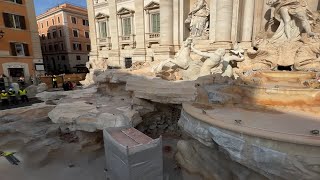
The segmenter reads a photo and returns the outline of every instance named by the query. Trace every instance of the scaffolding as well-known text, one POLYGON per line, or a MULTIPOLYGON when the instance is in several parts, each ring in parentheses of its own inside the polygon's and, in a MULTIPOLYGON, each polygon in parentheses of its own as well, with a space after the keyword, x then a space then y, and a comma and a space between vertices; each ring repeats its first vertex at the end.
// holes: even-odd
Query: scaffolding
POLYGON ((104 130, 104 142, 106 157, 106 174, 108 180, 163 180, 163 168, 162 145, 162 137, 157 139, 153 139, 147 136, 134 128, 109 128, 104 130))

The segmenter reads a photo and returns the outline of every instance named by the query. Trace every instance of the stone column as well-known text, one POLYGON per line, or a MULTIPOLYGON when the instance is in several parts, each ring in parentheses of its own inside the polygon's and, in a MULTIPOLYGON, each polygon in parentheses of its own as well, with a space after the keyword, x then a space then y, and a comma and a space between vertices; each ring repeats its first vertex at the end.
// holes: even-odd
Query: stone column
POLYGON ((135 5, 135 20, 134 22, 132 17, 132 29, 133 27, 136 30, 131 32, 135 32, 135 37, 136 47, 133 54, 133 62, 138 62, 136 61, 142 62, 146 61, 146 52, 145 34, 145 27, 144 8, 144 0, 136 0, 134 1, 135 5), (133 26, 133 23, 134 24, 136 25, 133 26))
POLYGON ((216 17, 215 36, 215 41, 226 42, 230 42, 231 40, 232 25, 233 7, 233 0, 217 0, 216 3, 216 17))
POLYGON ((179 12, 180 18, 179 16, 180 26, 180 30, 179 28, 180 36, 180 44, 182 44, 184 40, 188 37, 189 37, 190 33, 188 29, 185 24, 185 20, 187 19, 189 11, 190 11, 190 0, 183 0, 179 1, 179 12))
POLYGON ((265 4, 264 0, 260 0, 262 1, 255 1, 254 16, 253 30, 252 35, 253 44, 255 43, 255 39, 256 37, 260 32, 263 28, 262 22, 265 14, 267 12, 264 12, 264 4, 265 4))
POLYGON ((173 0, 160 0, 160 19, 161 27, 160 31, 161 40, 160 44, 163 46, 172 46, 173 44, 173 0))
POLYGON ((110 34, 112 46, 112 48, 109 52, 109 60, 108 65, 113 66, 118 66, 120 67, 122 63, 120 61, 119 39, 118 28, 118 24, 117 7, 116 0, 109 0, 109 9, 110 17, 109 21, 110 25, 110 34))
POLYGON ((89 28, 90 32, 90 36, 91 48, 90 57, 92 56, 96 56, 98 55, 97 38, 99 35, 96 28, 97 24, 96 26, 95 16, 94 16, 95 14, 93 6, 93 1, 91 0, 87 0, 87 1, 88 19, 90 24, 89 28))
POLYGON ((180 42, 180 36, 179 38, 180 33, 183 33, 179 31, 180 27, 179 22, 179 2, 181 1, 177 0, 172 0, 173 2, 173 18, 172 16, 174 26, 173 27, 173 43, 175 46, 179 46, 180 42))
POLYGON ((250 42, 252 39, 253 25, 255 4, 255 0, 244 0, 243 3, 242 25, 241 30, 242 30, 241 37, 241 41, 244 42, 250 42))
POLYGON ((209 35, 209 39, 214 42, 216 38, 216 23, 217 17, 216 19, 217 15, 217 0, 211 0, 210 3, 210 26, 209 35))
POLYGON ((160 47, 154 50, 155 58, 157 60, 165 60, 174 56, 173 39, 173 0, 160 0, 160 22, 161 26, 160 31, 160 47))

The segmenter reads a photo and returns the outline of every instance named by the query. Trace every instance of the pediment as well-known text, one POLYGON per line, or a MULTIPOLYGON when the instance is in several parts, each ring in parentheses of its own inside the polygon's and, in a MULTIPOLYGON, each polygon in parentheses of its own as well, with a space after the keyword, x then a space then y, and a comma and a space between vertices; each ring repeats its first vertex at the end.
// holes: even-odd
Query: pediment
POLYGON ((134 13, 134 11, 123 7, 117 12, 118 15, 122 15, 134 13))
POLYGON ((103 13, 99 13, 94 17, 97 19, 102 19, 110 17, 109 16, 103 13))
POLYGON ((143 8, 146 10, 159 9, 160 8, 160 4, 156 2, 153 1, 151 2, 143 8))

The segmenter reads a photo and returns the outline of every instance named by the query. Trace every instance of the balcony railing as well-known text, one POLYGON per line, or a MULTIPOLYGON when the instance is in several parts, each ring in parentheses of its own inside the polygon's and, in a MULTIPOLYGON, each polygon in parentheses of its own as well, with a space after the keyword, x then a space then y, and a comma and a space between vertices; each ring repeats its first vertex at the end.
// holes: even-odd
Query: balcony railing
POLYGON ((160 33, 147 33, 149 38, 147 39, 159 39, 160 37, 160 33))
POLYGON ((98 38, 98 45, 104 47, 108 47, 109 51, 112 47, 111 41, 111 37, 107 37, 105 38, 98 38))
POLYGON ((127 45, 128 46, 132 46, 132 48, 135 48, 135 43, 136 45, 135 39, 135 35, 126 35, 122 36, 119 36, 119 45, 123 47, 122 48, 127 45))
POLYGON ((100 45, 104 44, 111 43, 111 37, 108 37, 104 38, 98 38, 98 44, 102 44, 100 45))
POLYGON ((160 33, 146 33, 146 43, 149 48, 151 45, 151 44, 155 44, 160 43, 160 33))

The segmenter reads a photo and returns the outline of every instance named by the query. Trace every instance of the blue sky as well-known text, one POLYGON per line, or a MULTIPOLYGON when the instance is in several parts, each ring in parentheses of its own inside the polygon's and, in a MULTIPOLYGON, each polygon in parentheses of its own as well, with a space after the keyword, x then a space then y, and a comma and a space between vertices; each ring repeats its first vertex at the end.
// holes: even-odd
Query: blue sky
POLYGON ((86 7, 86 0, 34 0, 36 13, 38 15, 44 12, 48 9, 58 5, 59 4, 65 3, 65 2, 77 5, 86 7))

